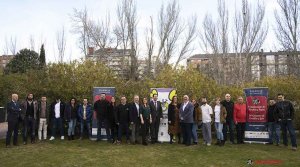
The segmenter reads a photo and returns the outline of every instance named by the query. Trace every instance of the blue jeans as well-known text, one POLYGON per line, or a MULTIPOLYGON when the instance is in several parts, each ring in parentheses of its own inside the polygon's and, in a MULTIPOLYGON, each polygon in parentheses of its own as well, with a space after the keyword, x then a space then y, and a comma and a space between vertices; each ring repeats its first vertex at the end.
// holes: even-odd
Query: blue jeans
POLYGON ((288 130, 290 135, 292 146, 293 147, 297 147, 296 138, 296 136, 294 128, 292 122, 292 120, 285 120, 281 122, 281 126, 283 138, 283 144, 287 146, 288 145, 287 132, 288 130))
POLYGON ((75 133, 74 134, 76 123, 76 119, 71 119, 68 125, 68 136, 74 135, 75 133))
POLYGON ((64 128, 62 124, 62 119, 60 118, 53 118, 52 123, 52 136, 54 137, 56 133, 56 129, 57 127, 60 131, 60 135, 63 136, 64 136, 64 128))
POLYGON ((81 137, 83 137, 84 131, 83 133, 84 129, 84 126, 85 124, 88 132, 89 137, 91 137, 91 129, 90 122, 89 121, 81 120, 80 124, 81 126, 81 137))
POLYGON ((278 123, 274 122, 268 122, 268 126, 269 138, 269 143, 273 143, 273 139, 274 135, 275 137, 276 144, 279 144, 280 140, 280 125, 278 123))
POLYGON ((223 131, 222 133, 223 128, 223 124, 219 122, 215 122, 215 125, 217 137, 218 140, 224 140, 223 131))
POLYGON ((198 124, 197 123, 193 123, 192 128, 192 138, 194 143, 198 143, 198 133, 197 135, 198 124))
POLYGON ((226 122, 227 123, 223 124, 223 136, 225 141, 227 141, 227 134, 228 128, 229 126, 230 140, 230 141, 234 143, 234 125, 235 127, 233 119, 226 119, 226 122))

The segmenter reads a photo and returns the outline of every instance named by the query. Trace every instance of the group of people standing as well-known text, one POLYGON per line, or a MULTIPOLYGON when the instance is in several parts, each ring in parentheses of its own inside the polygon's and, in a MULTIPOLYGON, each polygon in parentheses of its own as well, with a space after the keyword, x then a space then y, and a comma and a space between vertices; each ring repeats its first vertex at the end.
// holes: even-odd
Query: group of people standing
MULTIPOLYGON (((128 103, 125 96, 120 96, 120 103, 117 105, 115 97, 111 97, 111 101, 107 101, 105 93, 100 94, 100 99, 96 101, 93 105, 89 104, 88 99, 85 97, 80 105, 75 98, 71 98, 68 103, 64 103, 58 98, 48 106, 47 96, 42 96, 39 102, 35 100, 31 92, 23 103, 18 103, 18 94, 12 94, 12 100, 7 104, 8 122, 8 128, 6 142, 6 147, 10 147, 10 143, 12 132, 14 137, 13 144, 17 146, 19 121, 23 123, 23 144, 27 144, 28 133, 30 135, 31 143, 35 143, 36 138, 35 133, 37 128, 39 142, 47 139, 47 125, 51 124, 51 135, 50 140, 54 140, 56 136, 56 131, 59 130, 61 140, 64 140, 64 136, 65 122, 68 126, 68 140, 74 140, 76 124, 78 120, 80 123, 80 139, 83 139, 84 133, 87 133, 90 138, 92 136, 91 127, 92 117, 97 118, 97 124, 98 128, 97 137, 97 141, 102 140, 101 132, 101 128, 105 128, 107 141, 119 145, 122 141, 122 135, 126 134, 126 143, 133 144, 141 143, 148 146, 148 140, 153 144, 158 142, 158 134, 160 123, 163 118, 162 104, 158 99, 157 94, 154 94, 152 100, 145 97, 140 101, 139 95, 135 95, 132 103, 128 103), (142 138, 139 141, 140 133, 142 138)), ((215 127, 217 141, 216 145, 223 146, 227 140, 228 131, 230 136, 229 141, 233 144, 243 144, 244 142, 246 119, 246 105, 242 96, 238 97, 235 103, 231 100, 230 94, 226 94, 224 101, 220 98, 216 98, 209 104, 206 97, 202 97, 199 102, 195 99, 190 100, 188 95, 184 95, 181 105, 178 101, 178 96, 173 96, 172 100, 168 107, 168 132, 170 136, 170 144, 174 144, 177 136, 177 142, 188 146, 199 143, 197 128, 202 127, 203 143, 209 147, 212 143, 212 127, 215 127), (234 130, 236 128, 237 142, 234 141, 234 130)), ((294 117, 294 109, 293 105, 290 101, 284 100, 283 94, 278 94, 277 101, 270 99, 270 104, 268 108, 268 127, 270 138, 268 143, 273 144, 273 135, 275 134, 276 145, 279 145, 280 137, 280 128, 281 126, 284 146, 288 146, 287 131, 289 131, 293 151, 297 148, 295 131, 292 124, 294 117)))

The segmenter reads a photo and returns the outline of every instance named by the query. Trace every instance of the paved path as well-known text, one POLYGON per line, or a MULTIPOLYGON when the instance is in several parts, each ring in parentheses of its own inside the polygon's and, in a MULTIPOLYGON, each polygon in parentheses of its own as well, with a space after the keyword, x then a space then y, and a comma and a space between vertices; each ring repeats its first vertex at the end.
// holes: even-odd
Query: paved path
POLYGON ((7 122, 3 122, 5 123, 0 123, 0 139, 4 139, 6 137, 7 127, 7 122))

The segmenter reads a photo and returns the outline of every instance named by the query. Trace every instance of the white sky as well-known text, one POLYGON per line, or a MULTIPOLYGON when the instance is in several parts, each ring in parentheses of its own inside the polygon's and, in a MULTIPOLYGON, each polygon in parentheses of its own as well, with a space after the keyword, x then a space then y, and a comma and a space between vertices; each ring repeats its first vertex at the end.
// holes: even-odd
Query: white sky
MULTIPOLYGON (((46 55, 47 62, 54 62, 58 59, 55 53, 57 53, 56 44, 56 33, 64 27, 66 32, 67 41, 65 61, 83 58, 83 55, 78 48, 77 41, 77 36, 71 32, 72 26, 70 16, 75 8, 81 10, 86 6, 93 19, 100 19, 104 17, 108 11, 112 19, 111 23, 115 24, 116 7, 119 0, 0 0, 0 19, 1 23, 0 30, 0 55, 5 54, 5 39, 9 40, 12 37, 17 39, 17 50, 30 47, 30 44, 29 40, 31 35, 35 40, 35 50, 39 51, 41 43, 45 43, 46 55)), ((138 26, 139 40, 141 49, 140 54, 144 55, 145 51, 144 36, 145 27, 149 26, 149 17, 152 16, 156 21, 158 12, 162 3, 166 4, 170 0, 137 0, 138 26)), ((217 0, 178 0, 181 7, 181 15, 183 18, 187 18, 194 14, 198 15, 198 27, 200 28, 205 14, 210 12, 213 16, 217 11, 217 0)), ((278 7, 276 0, 261 0, 259 1, 264 2, 266 9, 265 21, 269 24, 269 32, 266 40, 262 48, 266 51, 272 50, 275 51, 276 39, 273 31, 274 27, 274 9, 278 7)), ((231 18, 235 9, 235 5, 239 6, 242 0, 226 0, 231 18)), ((195 49, 194 53, 200 53, 199 40, 197 39, 194 43, 195 49)), ((249 0, 250 3, 257 3, 259 0, 249 0)))

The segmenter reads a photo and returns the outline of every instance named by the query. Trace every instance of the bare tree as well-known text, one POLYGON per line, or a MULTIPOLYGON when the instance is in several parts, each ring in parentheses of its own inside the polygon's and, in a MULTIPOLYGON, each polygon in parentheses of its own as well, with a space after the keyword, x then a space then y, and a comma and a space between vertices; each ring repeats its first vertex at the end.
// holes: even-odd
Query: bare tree
POLYGON ((8 55, 9 53, 9 42, 7 38, 6 36, 4 42, 5 40, 5 43, 3 47, 3 53, 4 55, 8 55))
POLYGON ((159 44, 158 51, 156 59, 156 64, 160 63, 160 61, 164 64, 168 63, 168 62, 170 58, 169 58, 175 46, 174 45, 178 38, 180 34, 176 34, 177 31, 177 33, 181 33, 182 31, 182 27, 181 27, 179 15, 180 15, 180 8, 178 3, 177 0, 174 0, 171 2, 167 4, 166 9, 162 3, 161 8, 158 17, 158 28, 159 44), (162 53, 164 53, 163 57, 162 53))
POLYGON ((300 29, 298 24, 300 23, 300 1, 298 0, 277 0, 278 3, 280 8, 279 9, 274 11, 276 23, 276 27, 275 31, 277 39, 278 40, 281 47, 284 51, 291 51, 291 53, 288 57, 287 61, 288 65, 288 70, 289 74, 295 74, 300 77, 300 56, 292 53, 294 51, 298 51, 300 48, 299 42, 300 38, 300 29))
POLYGON ((79 47, 86 57, 88 53, 87 50, 90 45, 91 41, 91 37, 90 37, 88 32, 89 22, 91 21, 89 21, 87 8, 86 7, 82 10, 73 9, 73 14, 71 15, 71 19, 73 23, 73 28, 72 32, 75 34, 79 35, 78 42, 79 40, 79 47))
POLYGON ((58 52, 59 62, 62 63, 64 59, 66 47, 66 39, 65 30, 63 26, 62 30, 58 31, 57 30, 56 36, 56 40, 57 48, 58 52))
POLYGON ((224 66, 227 62, 226 61, 228 58, 228 53, 230 49, 228 35, 229 13, 226 4, 224 0, 218 0, 218 18, 215 23, 211 15, 207 14, 204 19, 201 30, 199 34, 200 40, 200 45, 206 53, 212 53, 210 64, 206 65, 210 67, 204 67, 203 69, 209 76, 213 78, 220 84, 226 83, 226 76, 224 73, 224 66))
POLYGON ((97 22, 91 21, 89 23, 87 27, 88 33, 91 39, 91 44, 96 47, 99 48, 106 48, 106 47, 111 45, 114 39, 113 40, 112 34, 110 30, 111 26, 110 25, 110 16, 108 12, 104 21, 102 20, 97 22))
POLYGON ((211 67, 205 69, 210 69, 210 75, 220 83, 232 84, 233 83, 238 84, 252 80, 251 74, 252 76, 251 67, 254 60, 250 53, 259 51, 266 37, 269 28, 264 23, 265 6, 259 3, 254 7, 250 6, 247 0, 243 0, 242 8, 236 8, 234 15, 233 26, 231 34, 229 32, 228 28, 229 22, 228 18, 229 18, 228 10, 226 6, 225 0, 218 0, 218 18, 215 23, 210 15, 206 16, 203 23, 203 31, 199 33, 202 47, 205 51, 213 54, 214 55, 211 59, 211 67), (232 36, 232 45, 230 45, 228 35, 232 36), (229 56, 230 51, 235 52, 234 56, 229 56))
POLYGON ((12 36, 10 39, 9 45, 9 49, 12 55, 16 55, 17 51, 17 38, 15 37, 13 38, 12 36))
POLYGON ((152 66, 152 60, 154 49, 155 44, 154 37, 153 19, 151 16, 150 19, 150 28, 147 28, 145 34, 146 38, 147 54, 148 58, 147 56, 147 71, 146 71, 148 76, 151 76, 152 66))
POLYGON ((261 47, 265 40, 268 31, 268 27, 264 25, 265 8, 264 4, 258 3, 252 11, 247 0, 243 1, 242 11, 236 10, 235 15, 233 32, 233 48, 236 54, 237 54, 235 60, 238 60, 238 65, 235 71, 237 71, 236 81, 244 82, 245 81, 252 81, 252 73, 251 66, 255 60, 251 57, 250 53, 254 52, 258 52, 261 48, 261 47))
POLYGON ((183 45, 181 49, 177 58, 177 60, 174 67, 175 69, 181 61, 186 58, 187 55, 191 54, 191 52, 195 49, 191 46, 196 36, 196 32, 197 18, 196 16, 193 16, 189 22, 187 26, 188 26, 188 30, 184 40, 183 43, 183 45))
POLYGON ((115 32, 119 42, 120 39, 123 52, 124 50, 123 55, 126 55, 126 50, 129 49, 130 65, 129 69, 130 73, 129 74, 129 78, 133 79, 137 79, 138 77, 138 63, 137 52, 138 48, 137 33, 137 17, 136 2, 133 0, 122 0, 122 1, 118 6, 117 11, 118 23, 115 29, 115 32))
POLYGON ((33 35, 30 35, 29 40, 30 49, 34 51, 35 51, 35 40, 33 35))

